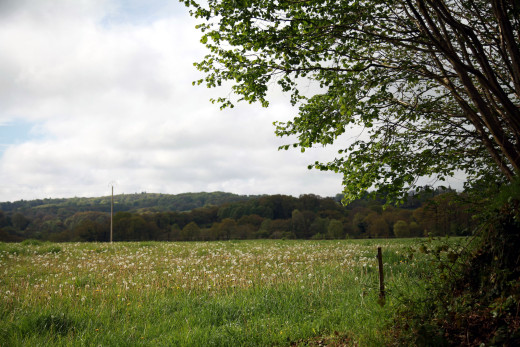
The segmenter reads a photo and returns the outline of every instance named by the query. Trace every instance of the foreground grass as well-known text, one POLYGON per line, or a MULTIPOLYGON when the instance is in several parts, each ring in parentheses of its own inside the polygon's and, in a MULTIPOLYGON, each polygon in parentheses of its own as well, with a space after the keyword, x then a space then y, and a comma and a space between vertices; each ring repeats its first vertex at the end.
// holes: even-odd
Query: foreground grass
POLYGON ((399 294, 425 296, 421 280, 430 265, 426 254, 409 260, 407 249, 420 247, 418 240, 262 241, 182 243, 48 244, 0 244, 0 346, 37 345, 55 345, 245 346, 284 346, 305 341, 313 337, 340 334, 346 341, 363 345, 380 345, 385 343, 384 329, 399 303, 399 294), (383 246, 388 295, 385 306, 378 305, 377 246, 383 246))

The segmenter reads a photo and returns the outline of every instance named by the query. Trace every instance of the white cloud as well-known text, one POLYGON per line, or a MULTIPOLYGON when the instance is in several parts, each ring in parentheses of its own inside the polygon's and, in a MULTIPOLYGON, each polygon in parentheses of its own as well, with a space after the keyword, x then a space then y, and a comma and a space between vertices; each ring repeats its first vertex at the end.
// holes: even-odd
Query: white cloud
MULTIPOLYGON (((263 109, 258 105, 240 105, 234 109, 221 112, 207 100, 212 96, 226 94, 227 90, 208 90, 203 87, 191 87, 191 81, 201 77, 192 64, 205 54, 192 20, 181 4, 174 7, 155 0, 144 18, 139 17, 138 11, 145 2, 134 1, 125 9, 121 3, 105 1, 27 1, 5 2, 0 5, 0 72, 3 77, 0 83, 0 124, 6 124, 14 119, 33 123, 31 134, 38 134, 8 145, 0 156, 0 201, 48 197, 89 196, 107 194, 109 181, 117 181, 116 191, 129 193, 142 191, 172 193, 221 190, 244 194, 279 193, 293 194, 310 193, 333 195, 341 190, 341 176, 306 170, 306 166, 320 157, 330 159, 331 151, 312 151, 303 155, 298 151, 278 152, 276 147, 286 141, 275 138, 273 120, 288 120, 297 111, 290 107, 287 98, 276 95, 271 107, 263 109), (162 10, 160 14, 152 12, 153 8, 162 10)), ((0 132, 9 131, 9 126, 2 126, 0 132)))

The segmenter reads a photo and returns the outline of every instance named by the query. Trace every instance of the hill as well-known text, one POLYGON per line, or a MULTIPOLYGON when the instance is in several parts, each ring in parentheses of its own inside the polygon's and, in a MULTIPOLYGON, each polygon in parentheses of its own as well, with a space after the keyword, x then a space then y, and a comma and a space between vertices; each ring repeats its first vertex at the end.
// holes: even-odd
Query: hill
MULTIPOLYGON (((180 212, 192 210, 196 208, 219 205, 235 202, 244 201, 258 196, 248 196, 222 192, 200 193, 167 194, 149 193, 121 194, 114 196, 114 209, 117 213, 119 211, 136 212, 160 212, 175 211, 180 212)), ((52 199, 22 200, 13 202, 4 202, 0 203, 0 210, 9 213, 19 212, 27 216, 38 214, 54 215, 57 214, 63 217, 67 215, 72 215, 79 212, 91 211, 104 212, 110 212, 110 196, 87 198, 83 197, 52 199)))
MULTIPOLYGON (((396 207, 384 206, 385 198, 372 199, 368 195, 346 206, 339 203, 341 196, 323 198, 309 193, 298 197, 280 195, 243 196, 224 192, 202 193, 188 193, 175 195, 142 193, 138 194, 122 194, 114 197, 113 237, 116 241, 149 240, 215 240, 265 238, 344 238, 403 237, 433 235, 464 235, 475 225, 465 194, 450 190, 424 191, 424 194, 411 196, 406 204, 396 207)), ((20 241, 31 238, 55 241, 108 241, 110 234, 110 196, 90 198, 49 199, 0 203, 0 241, 20 241)))

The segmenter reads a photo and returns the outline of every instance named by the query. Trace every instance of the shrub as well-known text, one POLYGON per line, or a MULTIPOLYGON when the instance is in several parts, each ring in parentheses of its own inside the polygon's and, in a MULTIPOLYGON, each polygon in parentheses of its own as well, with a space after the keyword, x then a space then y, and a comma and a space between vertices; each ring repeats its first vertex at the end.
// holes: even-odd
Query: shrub
POLYGON ((39 246, 43 244, 44 242, 40 240, 32 239, 27 239, 21 242, 22 245, 26 245, 39 246))

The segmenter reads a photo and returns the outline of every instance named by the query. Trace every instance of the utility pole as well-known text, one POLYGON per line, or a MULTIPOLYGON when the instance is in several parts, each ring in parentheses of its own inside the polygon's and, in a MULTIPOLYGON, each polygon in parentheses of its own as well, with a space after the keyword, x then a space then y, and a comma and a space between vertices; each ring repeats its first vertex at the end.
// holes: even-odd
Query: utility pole
POLYGON ((113 192, 113 184, 112 186, 111 204, 110 227, 110 243, 114 242, 113 241, 113 205, 114 201, 113 192))

